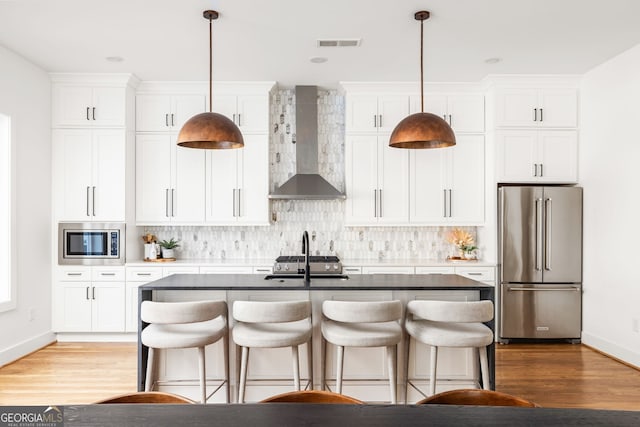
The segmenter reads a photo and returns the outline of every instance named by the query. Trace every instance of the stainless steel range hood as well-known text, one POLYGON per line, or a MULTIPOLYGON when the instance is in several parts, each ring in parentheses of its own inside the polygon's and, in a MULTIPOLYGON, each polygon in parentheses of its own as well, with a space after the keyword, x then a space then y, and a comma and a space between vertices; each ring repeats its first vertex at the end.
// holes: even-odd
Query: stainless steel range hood
POLYGON ((326 200, 335 199, 344 199, 346 196, 335 188, 319 174, 318 158, 317 86, 296 86, 296 174, 269 195, 270 199, 326 200))

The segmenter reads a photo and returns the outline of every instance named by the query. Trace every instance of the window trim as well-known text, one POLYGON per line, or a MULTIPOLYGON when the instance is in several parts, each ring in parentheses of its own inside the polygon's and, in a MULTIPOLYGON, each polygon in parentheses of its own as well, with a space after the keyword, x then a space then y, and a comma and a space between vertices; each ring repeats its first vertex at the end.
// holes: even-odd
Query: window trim
POLYGON ((6 200, 0 200, 0 205, 6 206, 8 219, 7 224, 0 224, 0 235, 7 237, 3 239, 5 243, 0 250, 0 256, 7 267, 7 272, 4 268, 0 268, 0 273, 4 277, 0 277, 0 284, 4 284, 8 285, 8 299, 4 299, 4 288, 0 298, 0 312, 4 312, 12 310, 17 307, 17 292, 16 279, 17 273, 16 240, 14 234, 15 230, 16 188, 16 175, 15 140, 12 136, 11 117, 7 115, 0 113, 0 150, 4 152, 0 155, 0 159, 5 159, 0 166, 0 174, 4 170, 6 174, 3 181, 6 177, 8 186, 8 194, 6 200))

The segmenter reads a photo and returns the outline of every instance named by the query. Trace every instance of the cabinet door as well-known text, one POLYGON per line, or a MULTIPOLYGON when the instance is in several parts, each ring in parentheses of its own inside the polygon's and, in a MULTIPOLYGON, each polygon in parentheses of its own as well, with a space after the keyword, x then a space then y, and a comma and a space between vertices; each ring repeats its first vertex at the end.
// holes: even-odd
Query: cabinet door
MULTIPOLYGON (((438 116, 448 121, 447 114, 447 96, 442 94, 425 94, 424 101, 424 111, 438 116)), ((421 99, 420 95, 411 96, 411 114, 417 113, 422 111, 421 104, 421 99)))
POLYGON ((382 132, 392 132, 398 123, 409 115, 409 97, 406 95, 384 95, 378 97, 378 130, 382 132))
POLYGON ((92 131, 87 129, 60 129, 53 131, 54 148, 56 160, 55 168, 56 190, 54 201, 59 218, 68 221, 87 221, 92 219, 91 200, 93 166, 92 145, 92 131))
POLYGON ((245 95, 237 97, 237 114, 238 114, 236 123, 243 132, 259 132, 263 133, 268 132, 269 126, 269 100, 268 95, 245 95))
POLYGON ((125 307, 125 332, 138 332, 138 288, 146 282, 126 282, 125 307))
POLYGON ((170 122, 171 104, 170 96, 166 95, 138 95, 136 98, 136 132, 164 131, 169 130, 171 126, 170 122))
POLYGON ((268 200, 269 182, 269 157, 268 135, 244 135, 245 145, 240 151, 238 158, 238 189, 236 194, 237 202, 237 223, 259 225, 269 225, 269 204, 268 200))
POLYGON ((58 282, 54 291, 55 300, 54 311, 54 330, 61 332, 86 332, 91 330, 91 282, 58 282))
POLYGON ((535 126, 537 125, 534 108, 539 108, 538 103, 538 93, 536 89, 503 89, 496 92, 496 125, 499 127, 518 127, 535 126))
POLYGON ((577 133, 574 131, 540 131, 538 135, 538 162, 541 166, 541 171, 539 168, 540 181, 549 182, 577 182, 578 175, 577 170, 577 133))
POLYGON ((125 113, 126 99, 126 92, 124 87, 97 87, 93 89, 93 94, 91 108, 91 122, 93 126, 112 127, 124 127, 126 115, 125 113))
POLYGON ((539 100, 539 107, 543 110, 538 118, 540 126, 545 127, 577 127, 577 89, 545 89, 540 91, 539 100))
MULTIPOLYGON (((217 113, 222 114, 231 120, 236 124, 237 118, 237 112, 238 108, 237 103, 237 95, 214 95, 213 102, 213 111, 217 113)), ((208 107, 208 100, 207 102, 207 109, 208 107)))
POLYGON ((484 96, 475 94, 461 95, 452 95, 448 96, 448 103, 447 107, 449 123, 455 132, 473 132, 480 133, 484 132, 485 115, 484 114, 484 96))
POLYGON ((446 219, 445 204, 447 196, 447 192, 445 180, 445 166, 449 148, 445 149, 427 150, 410 150, 410 189, 411 193, 410 202, 410 223, 443 223, 446 219))
POLYGON ((92 323, 92 331, 99 332, 125 332, 125 282, 102 282, 93 284, 92 293, 92 323))
POLYGON ((125 130, 94 130, 93 135, 93 175, 91 197, 93 220, 108 221, 125 221, 125 130))
POLYGON ((378 139, 379 152, 378 159, 378 186, 379 190, 378 195, 379 200, 378 223, 382 224, 385 223, 395 224, 402 223, 408 223, 409 219, 409 150, 400 149, 389 147, 388 142, 388 135, 380 135, 378 139))
POLYGON ((168 223, 170 219, 169 202, 171 183, 171 136, 167 134, 138 134, 136 138, 136 221, 141 224, 168 223))
POLYGON ((180 147, 175 144, 172 137, 171 148, 174 152, 175 159, 173 167, 174 183, 170 190, 171 206, 171 221, 181 223, 202 223, 205 218, 205 172, 206 152, 202 150, 180 147))
POLYGON ((484 222, 484 192, 485 186, 484 175, 484 135, 459 135, 455 146, 449 148, 451 162, 448 169, 450 194, 449 218, 450 222, 461 224, 477 224, 484 222))
MULTIPOLYGON (((378 110, 377 103, 379 98, 375 95, 352 95, 348 94, 346 101, 346 121, 345 126, 348 132, 375 132, 378 128, 378 110)), ((393 117, 388 119, 393 122, 393 117)))
POLYGON ((500 182, 535 182, 537 179, 537 172, 535 165, 537 162, 537 131, 504 131, 497 134, 497 147, 496 164, 497 180, 500 182))
POLYGON ((76 126, 91 126, 92 88, 85 86, 76 86, 54 85, 53 90, 54 105, 53 112, 53 127, 76 126))
POLYGON ((234 150, 210 150, 207 154, 206 187, 206 222, 213 224, 230 224, 235 223, 236 219, 237 176, 239 151, 246 148, 234 150))
POLYGON ((172 97, 170 116, 170 120, 169 121, 173 130, 178 132, 187 120, 196 115, 207 111, 205 104, 205 95, 176 95, 172 97))
POLYGON ((347 136, 345 154, 346 165, 345 170, 346 191, 347 195, 346 201, 345 222, 352 225, 371 224, 377 224, 377 158, 378 154, 377 137, 373 135, 361 136, 347 136))

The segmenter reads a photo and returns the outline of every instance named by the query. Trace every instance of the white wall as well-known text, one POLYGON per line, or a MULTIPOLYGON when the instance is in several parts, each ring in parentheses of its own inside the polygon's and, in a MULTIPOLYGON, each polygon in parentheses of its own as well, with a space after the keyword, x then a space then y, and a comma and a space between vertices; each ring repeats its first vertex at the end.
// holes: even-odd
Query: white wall
POLYGON ((13 232, 17 239, 15 254, 17 269, 17 308, 0 314, 0 366, 55 340, 51 330, 51 137, 50 127, 51 107, 51 88, 48 74, 16 54, 0 46, 0 112, 11 117, 12 137, 15 160, 15 215, 13 232))
POLYGON ((579 157, 580 181, 584 188, 584 253, 583 342, 640 367, 640 334, 633 331, 634 318, 640 323, 640 272, 635 248, 640 240, 640 228, 638 224, 640 213, 640 45, 637 46, 588 72, 583 79, 581 88, 580 141, 580 153, 579 157))

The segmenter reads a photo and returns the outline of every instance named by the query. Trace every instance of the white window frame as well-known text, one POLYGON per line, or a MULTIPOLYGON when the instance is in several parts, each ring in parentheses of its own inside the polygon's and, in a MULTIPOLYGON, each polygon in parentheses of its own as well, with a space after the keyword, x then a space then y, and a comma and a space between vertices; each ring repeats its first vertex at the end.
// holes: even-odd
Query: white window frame
POLYGON ((16 242, 14 237, 15 223, 15 163, 13 141, 11 129, 11 117, 0 113, 0 234, 3 238, 4 243, 0 247, 0 312, 8 311, 16 308, 16 256, 16 242))

